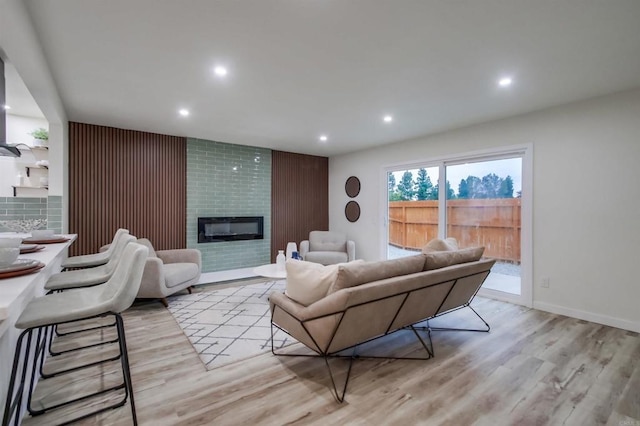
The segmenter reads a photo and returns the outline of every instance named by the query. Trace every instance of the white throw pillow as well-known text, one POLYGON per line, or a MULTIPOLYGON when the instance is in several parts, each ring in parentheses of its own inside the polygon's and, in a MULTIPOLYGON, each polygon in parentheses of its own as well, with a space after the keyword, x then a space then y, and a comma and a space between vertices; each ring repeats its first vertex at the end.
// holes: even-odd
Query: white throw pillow
POLYGON ((326 266, 311 262, 289 259, 286 263, 287 276, 285 293, 288 297, 305 306, 307 306, 326 296, 329 288, 335 281, 337 276, 338 265, 330 265, 326 266))
POLYGON ((423 254, 442 251, 455 251, 459 249, 458 244, 456 238, 451 237, 444 240, 437 238, 430 240, 422 249, 423 254))

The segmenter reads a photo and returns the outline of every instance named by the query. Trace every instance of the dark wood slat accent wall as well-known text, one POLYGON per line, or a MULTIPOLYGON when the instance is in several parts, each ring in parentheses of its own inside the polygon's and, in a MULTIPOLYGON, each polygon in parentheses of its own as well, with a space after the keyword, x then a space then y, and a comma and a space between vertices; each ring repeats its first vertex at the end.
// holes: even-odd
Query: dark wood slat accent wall
POLYGON ((288 242, 295 242, 299 245, 300 241, 308 239, 309 232, 315 230, 328 230, 329 223, 328 204, 328 158, 277 151, 272 151, 272 178, 271 257, 273 263, 279 250, 285 250, 288 242))
POLYGON ((94 253, 103 245, 111 241, 116 230, 121 227, 128 229, 135 236, 148 238, 157 249, 185 248, 186 241, 186 138, 70 122, 69 127, 69 232, 78 234, 78 240, 71 246, 70 255, 94 253))

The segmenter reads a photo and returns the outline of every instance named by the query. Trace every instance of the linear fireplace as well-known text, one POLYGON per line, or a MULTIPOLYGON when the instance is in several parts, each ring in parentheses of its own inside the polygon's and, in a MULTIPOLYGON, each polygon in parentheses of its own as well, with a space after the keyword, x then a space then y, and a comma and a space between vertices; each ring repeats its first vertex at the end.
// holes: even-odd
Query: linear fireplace
POLYGON ((264 220, 263 216, 257 216, 255 217, 202 217, 198 218, 198 243, 218 242, 244 240, 264 239, 264 220))

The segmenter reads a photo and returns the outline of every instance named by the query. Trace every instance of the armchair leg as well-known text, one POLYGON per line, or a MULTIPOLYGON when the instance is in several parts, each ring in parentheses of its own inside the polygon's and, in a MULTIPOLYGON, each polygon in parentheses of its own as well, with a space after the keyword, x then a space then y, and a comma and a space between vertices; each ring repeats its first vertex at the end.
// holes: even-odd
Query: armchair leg
POLYGON ((168 302, 166 298, 161 298, 160 301, 164 306, 166 308, 168 308, 168 302))
POLYGON ((193 286, 191 286, 187 287, 187 289, 189 294, 192 294, 193 290, 193 286))

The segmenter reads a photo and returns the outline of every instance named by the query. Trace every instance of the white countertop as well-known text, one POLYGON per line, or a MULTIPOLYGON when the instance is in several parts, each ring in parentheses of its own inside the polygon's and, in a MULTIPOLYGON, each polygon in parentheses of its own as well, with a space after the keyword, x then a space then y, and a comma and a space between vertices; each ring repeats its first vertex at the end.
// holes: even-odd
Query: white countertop
POLYGON ((63 235, 70 240, 64 243, 50 244, 46 244, 44 249, 37 252, 20 255, 18 259, 35 259, 45 264, 45 267, 34 273, 12 278, 0 279, 0 322, 9 317, 11 311, 16 302, 24 297, 26 293, 34 291, 31 288, 36 282, 55 273, 59 272, 59 266, 60 262, 54 262, 61 252, 71 245, 76 238, 75 234, 63 235), (58 270, 51 270, 55 268, 58 270))

